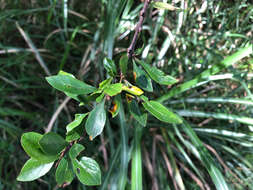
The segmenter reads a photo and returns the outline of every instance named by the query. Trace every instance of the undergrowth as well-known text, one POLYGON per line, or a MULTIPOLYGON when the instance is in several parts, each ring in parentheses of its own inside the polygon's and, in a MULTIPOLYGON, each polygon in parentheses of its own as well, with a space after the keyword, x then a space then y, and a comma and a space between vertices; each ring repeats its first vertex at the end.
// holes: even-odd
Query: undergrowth
MULTIPOLYGON (((177 84, 161 86, 153 82, 153 91, 145 94, 149 99, 161 102, 183 118, 183 124, 178 125, 161 122, 149 115, 147 125, 142 131, 141 138, 135 134, 137 124, 125 105, 119 118, 113 118, 108 111, 105 128, 102 134, 92 141, 87 138, 79 142, 85 146, 85 155, 94 158, 99 164, 102 171, 102 185, 95 188, 97 189, 219 189, 219 184, 224 183, 228 189, 253 189, 253 174, 252 157, 253 145, 252 129, 253 119, 252 70, 253 61, 252 56, 253 4, 246 0, 240 1, 165 1, 183 10, 170 11, 157 9, 150 6, 140 35, 137 41, 137 58, 160 69, 179 80, 177 84), (134 153, 141 154, 141 158, 134 165, 132 162, 134 153), (135 142, 139 142, 140 152, 135 152, 135 142), (136 176, 132 173, 135 169, 141 175, 136 176)), ((53 171, 33 182, 18 182, 16 179, 23 165, 28 158, 20 144, 21 134, 33 131, 41 134, 51 131, 64 136, 67 124, 73 121, 75 113, 85 112, 90 109, 86 107, 78 107, 78 102, 51 88, 44 78, 56 74, 61 70, 71 73, 79 79, 97 87, 107 76, 103 63, 105 56, 119 64, 121 56, 125 54, 134 34, 134 29, 139 17, 139 13, 143 5, 142 1, 126 0, 115 0, 31 1, 27 0, 17 1, 2 0, 0 6, 0 160, 0 189, 58 189, 53 171)), ((74 180, 66 189, 95 189, 74 180)), ((126 105, 126 97, 122 95, 122 100, 126 105)), ((133 69, 130 64, 129 71, 133 69)))

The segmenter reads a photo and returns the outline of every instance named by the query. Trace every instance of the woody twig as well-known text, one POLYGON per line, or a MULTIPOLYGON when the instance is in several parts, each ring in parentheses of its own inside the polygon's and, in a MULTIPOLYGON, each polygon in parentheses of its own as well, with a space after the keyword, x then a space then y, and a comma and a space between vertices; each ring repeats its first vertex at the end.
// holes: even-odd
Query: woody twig
POLYGON ((146 13, 148 6, 151 1, 152 0, 145 0, 144 5, 141 11, 140 10, 140 15, 138 23, 135 29, 135 31, 134 36, 130 45, 128 49, 127 50, 127 55, 129 59, 132 58, 134 51, 136 43, 138 38, 138 34, 141 32, 142 28, 142 27, 146 13))

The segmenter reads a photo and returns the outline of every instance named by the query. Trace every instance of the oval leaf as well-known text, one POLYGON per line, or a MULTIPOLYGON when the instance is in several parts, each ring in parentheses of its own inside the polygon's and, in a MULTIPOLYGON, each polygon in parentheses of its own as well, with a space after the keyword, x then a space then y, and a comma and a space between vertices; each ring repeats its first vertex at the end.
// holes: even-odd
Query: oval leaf
POLYGON ((77 143, 73 145, 69 151, 69 155, 72 160, 73 160, 86 148, 82 145, 77 143))
POLYGON ((104 89, 104 92, 110 96, 114 96, 118 94, 122 91, 122 88, 123 84, 121 83, 115 83, 117 84, 113 84, 108 86, 104 89))
POLYGON ((167 75, 165 75, 165 74, 162 70, 158 69, 155 67, 153 67, 147 64, 142 61, 139 62, 139 63, 146 71, 153 80, 158 83, 162 85, 171 85, 177 82, 177 81, 178 80, 171 76, 167 75))
POLYGON ((103 63, 106 70, 109 75, 113 77, 117 73, 115 64, 113 60, 106 58, 105 57, 103 63))
POLYGON ((139 96, 143 94, 144 92, 139 88, 135 86, 128 87, 124 85, 122 86, 122 90, 127 91, 127 92, 132 94, 135 95, 139 96))
POLYGON ((46 77, 47 82, 53 87, 63 92, 77 95, 84 94, 88 94, 93 92, 97 89, 96 88, 85 83, 72 77, 68 75, 56 75, 54 76, 46 77))
MULTIPOLYGON (((67 93, 69 92, 64 92, 65 94, 73 99, 75 99, 75 100, 80 102, 81 101, 77 94, 67 93)), ((75 76, 73 74, 65 72, 66 71, 60 70, 58 73, 58 75, 67 75, 73 78, 75 78, 75 76)))
POLYGON ((127 71, 128 62, 128 58, 127 54, 125 54, 121 56, 119 64, 120 64, 120 69, 123 74, 126 75, 127 71))
POLYGON ((39 144, 41 148, 43 151, 44 152, 49 155, 56 155, 62 151, 68 144, 61 136, 56 133, 52 132, 50 132, 45 134, 44 134, 42 138, 40 139, 39 144))
POLYGON ((181 118, 174 113, 158 102, 154 101, 145 101, 147 102, 143 102, 143 104, 144 108, 154 116, 161 121, 168 123, 173 123, 177 124, 182 123, 182 122, 181 118))
POLYGON ((104 109, 104 107, 105 101, 100 102, 102 103, 97 104, 93 110, 90 113, 86 122, 85 127, 86 131, 90 137, 90 139, 94 139, 94 138, 102 133, 106 120, 106 113, 104 109))
POLYGON ((72 160, 72 162, 73 168, 76 175, 80 182, 86 185, 92 186, 95 185, 100 185, 101 183, 101 171, 99 166, 96 161, 90 158, 86 157, 82 157, 80 161, 76 160, 78 159, 72 160))
POLYGON ((96 99, 96 102, 99 103, 102 101, 105 95, 104 92, 103 93, 99 95, 96 99))
POLYGON ((17 178, 18 181, 32 181, 39 178, 44 175, 50 170, 53 165, 54 162, 48 163, 44 163, 39 161, 32 158, 26 162, 21 170, 21 171, 18 177, 17 178))
POLYGON ((38 133, 32 132, 27 132, 29 133, 24 133, 21 138, 21 144, 26 153, 31 157, 35 159, 45 163, 46 162, 51 162, 57 159, 59 157, 56 155, 47 155, 42 151, 40 147, 39 142, 43 136, 44 135, 42 135, 38 133))
POLYGON ((88 114, 89 113, 84 113, 86 114, 75 114, 75 118, 74 121, 73 121, 66 126, 67 133, 71 132, 71 131, 81 124, 83 120, 88 114))
POLYGON ((64 184, 65 183, 71 183, 72 179, 73 181, 74 176, 72 170, 69 168, 68 161, 65 159, 63 157, 59 164, 56 170, 55 176, 57 184, 60 186, 64 184))
POLYGON ((133 65, 134 77, 137 85, 139 86, 144 90, 150 92, 154 91, 153 90, 152 82, 150 78, 146 73, 145 71, 141 69, 133 62, 133 65))
POLYGON ((77 131, 74 130, 70 132, 66 135, 65 139, 67 142, 71 142, 79 139, 81 136, 77 131))
POLYGON ((73 74, 66 72, 62 70, 61 69, 58 73, 58 75, 67 75, 73 78, 75 78, 75 76, 73 74))
POLYGON ((134 118, 135 119, 139 122, 139 124, 145 127, 146 126, 147 118, 147 114, 145 113, 141 113, 141 112, 137 103, 136 100, 132 100, 129 105, 129 109, 131 114, 134 118))
POLYGON ((103 90, 105 88, 109 85, 110 85, 113 78, 111 77, 105 80, 100 83, 99 84, 99 90, 103 90))

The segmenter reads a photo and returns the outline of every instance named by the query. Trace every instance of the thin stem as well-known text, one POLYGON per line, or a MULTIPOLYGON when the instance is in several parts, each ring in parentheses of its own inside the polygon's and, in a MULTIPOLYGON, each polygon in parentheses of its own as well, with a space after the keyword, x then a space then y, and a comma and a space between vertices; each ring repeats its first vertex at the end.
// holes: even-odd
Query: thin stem
POLYGON ((138 34, 141 32, 142 28, 142 27, 146 13, 148 6, 151 1, 152 0, 145 0, 144 6, 143 7, 141 11, 140 10, 140 15, 138 23, 135 29, 135 31, 134 36, 130 45, 128 49, 127 50, 127 55, 129 59, 133 56, 134 51, 136 43, 138 38, 138 34))

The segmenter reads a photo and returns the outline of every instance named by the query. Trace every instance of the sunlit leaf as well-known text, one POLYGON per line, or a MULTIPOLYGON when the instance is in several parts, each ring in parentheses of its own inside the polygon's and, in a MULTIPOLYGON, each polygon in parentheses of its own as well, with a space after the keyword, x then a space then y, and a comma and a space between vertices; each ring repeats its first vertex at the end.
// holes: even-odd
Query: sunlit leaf
POLYGON ((142 103, 145 109, 158 119, 164 122, 169 123, 173 123, 177 124, 182 123, 182 122, 181 118, 164 106, 158 102, 154 101, 147 101, 142 103))
POLYGON ((82 183, 89 186, 100 185, 101 183, 101 173, 100 168, 96 161, 88 157, 81 157, 80 161, 79 161, 76 159, 72 160, 73 169, 77 177, 80 181, 82 183))
POLYGON ((39 144, 39 142, 43 136, 44 135, 42 135, 38 133, 32 132, 27 132, 29 133, 24 133, 21 138, 21 144, 26 153, 31 157, 44 163, 46 162, 50 163, 49 162, 55 161, 58 157, 58 155, 48 155, 43 152, 39 144))
POLYGON ((104 92, 110 96, 114 96, 118 94, 122 91, 123 84, 121 83, 115 83, 117 84, 112 84, 107 86, 104 90, 104 92))
POLYGON ((66 126, 67 133, 71 132, 71 131, 81 124, 83 120, 89 113, 84 113, 86 114, 75 114, 75 118, 74 121, 73 121, 66 126))
POLYGON ((46 77, 46 79, 50 85, 58 90, 63 91, 61 92, 69 93, 77 95, 84 94, 88 94, 93 92, 97 89, 96 88, 85 83, 72 77, 68 75, 56 75, 54 76, 46 77))
POLYGON ((102 133, 106 120, 106 113, 104 107, 105 101, 100 102, 102 103, 97 104, 93 110, 90 113, 86 122, 85 127, 86 131, 90 137, 91 139, 95 139, 94 138, 102 133))
POLYGON ((85 148, 83 145, 77 143, 75 144, 71 147, 69 151, 69 155, 72 160, 76 158, 85 148))
POLYGON ((44 175, 50 170, 53 165, 54 162, 46 163, 44 163, 33 158, 31 158, 26 162, 21 170, 21 171, 18 177, 17 178, 18 181, 32 181, 39 178, 44 175))
POLYGON ((178 10, 180 9, 170 4, 163 2, 152 2, 152 4, 155 8, 160 9, 164 9, 172 11, 177 10, 178 10))
POLYGON ((65 183, 71 183, 71 181, 72 181, 74 177, 72 169, 69 168, 68 161, 64 158, 63 157, 59 164, 56 170, 55 176, 57 184, 60 185, 64 184, 65 183))
POLYGON ((111 77, 105 80, 100 83, 99 84, 99 90, 103 90, 105 88, 109 85, 110 85, 113 78, 111 77))
POLYGON ((139 96, 143 94, 144 92, 139 88, 135 86, 128 87, 124 85, 122 86, 122 90, 123 90, 131 94, 139 96))

